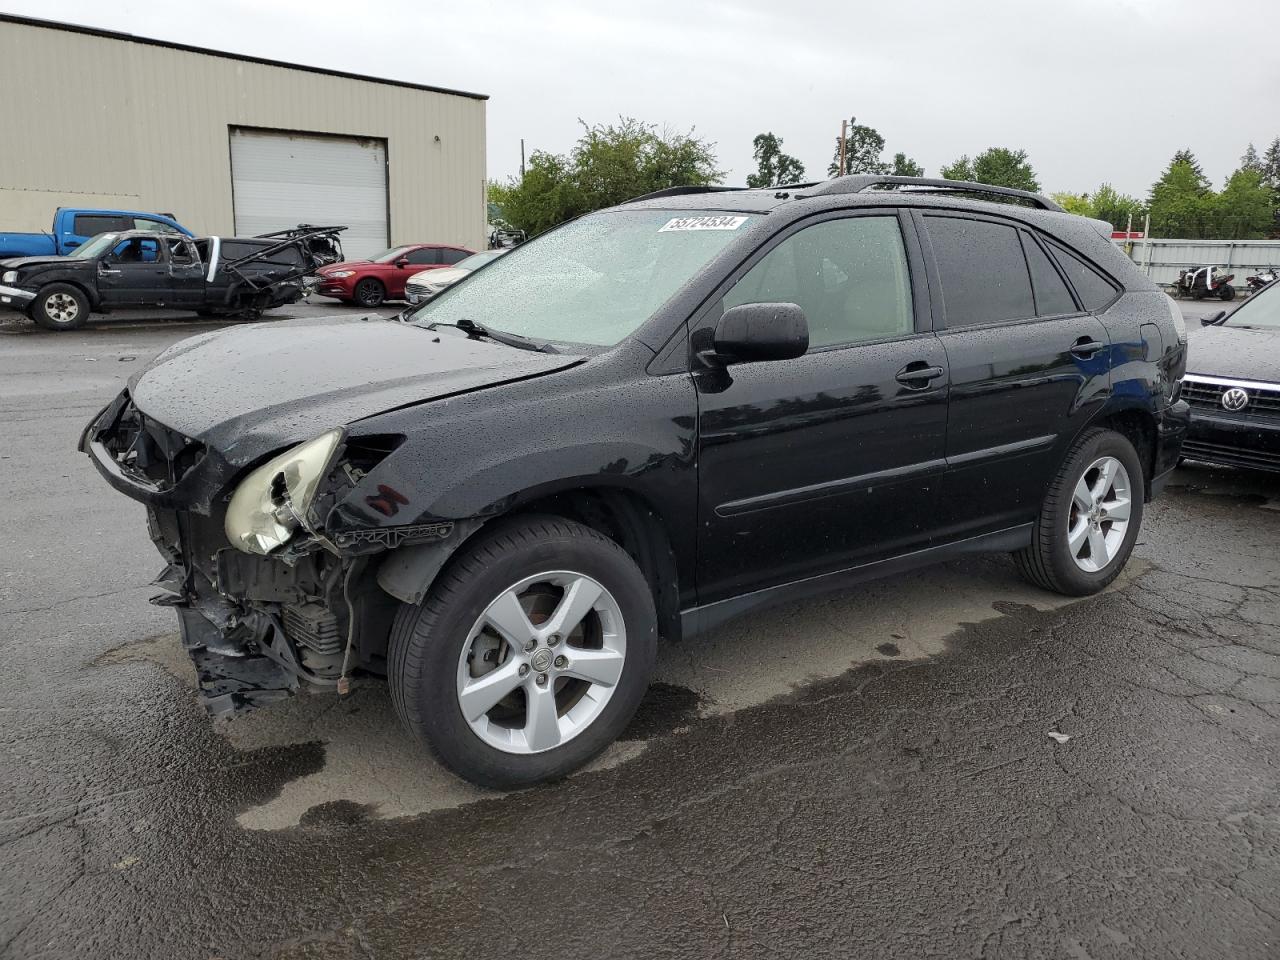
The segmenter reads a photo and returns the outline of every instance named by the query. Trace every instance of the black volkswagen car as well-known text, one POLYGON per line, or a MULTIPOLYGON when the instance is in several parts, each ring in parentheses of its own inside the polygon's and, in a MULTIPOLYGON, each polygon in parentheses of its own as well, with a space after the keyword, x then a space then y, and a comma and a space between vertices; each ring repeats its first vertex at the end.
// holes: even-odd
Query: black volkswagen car
POLYGON ((1068 215, 1038 195, 951 181, 855 176, 781 189, 674 189, 579 218, 511 251, 400 322, 353 318, 267 324, 193 337, 161 354, 88 424, 80 444, 112 486, 147 505, 151 535, 165 562, 158 602, 173 606, 208 709, 223 714, 285 698, 304 684, 342 693, 353 680, 386 681, 402 722, 456 772, 480 784, 509 788, 563 775, 598 753, 624 729, 649 685, 658 638, 675 641, 770 604, 980 551, 1010 551, 1032 583, 1073 596, 1102 590, 1126 564, 1148 501, 1176 463, 1190 414, 1177 397, 1187 345, 1179 310, 1108 241, 1109 225, 1068 215))
POLYGON ((1229 313, 1223 311, 1202 321, 1205 328, 1196 334, 1189 369, 1184 381, 1183 394, 1192 407, 1193 420, 1183 453, 1186 457, 1206 462, 1280 472, 1280 285, 1271 284, 1229 313))

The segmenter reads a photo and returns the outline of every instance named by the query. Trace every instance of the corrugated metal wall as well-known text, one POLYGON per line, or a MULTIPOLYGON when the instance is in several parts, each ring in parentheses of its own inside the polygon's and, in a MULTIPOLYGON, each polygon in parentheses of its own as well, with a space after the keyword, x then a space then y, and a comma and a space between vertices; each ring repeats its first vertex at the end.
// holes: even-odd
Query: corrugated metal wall
POLYGON ((0 21, 0 90, 4 90, 4 135, 0 142, 0 230, 48 230, 57 205, 113 206, 170 212, 197 233, 233 233, 229 127, 236 126, 378 138, 387 140, 391 243, 421 241, 455 243, 483 250, 485 243, 485 100, 329 75, 45 27, 0 21))
POLYGON ((1237 276, 1232 286, 1245 287, 1245 276, 1265 268, 1280 266, 1280 241, 1256 240, 1218 241, 1177 239, 1135 240, 1131 253, 1132 260, 1156 283, 1166 285, 1176 283, 1180 269, 1212 265, 1226 267, 1237 276))

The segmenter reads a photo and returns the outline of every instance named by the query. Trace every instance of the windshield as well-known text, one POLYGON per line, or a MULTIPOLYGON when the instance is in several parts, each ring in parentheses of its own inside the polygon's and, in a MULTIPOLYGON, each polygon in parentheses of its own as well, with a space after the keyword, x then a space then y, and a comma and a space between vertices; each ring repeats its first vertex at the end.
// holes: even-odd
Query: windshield
POLYGON ((371 260, 377 263, 388 263, 408 254, 412 248, 406 246, 402 246, 388 249, 371 260))
POLYGON ((465 282, 452 287, 412 315, 412 322, 454 324, 463 320, 537 340, 613 346, 632 333, 721 250, 740 235, 754 217, 702 211, 624 210, 588 215, 514 249, 465 282))
POLYGON ((457 263, 455 267, 463 270, 472 271, 506 252, 501 250, 495 250, 474 254, 465 258, 457 263))
POLYGON ((1280 329, 1280 283, 1273 283, 1244 303, 1227 317, 1224 326, 1250 327, 1269 329, 1280 329))
POLYGON ((73 258, 90 259, 103 255, 113 246, 119 235, 115 233, 103 233, 95 236, 81 245, 68 255, 73 258))

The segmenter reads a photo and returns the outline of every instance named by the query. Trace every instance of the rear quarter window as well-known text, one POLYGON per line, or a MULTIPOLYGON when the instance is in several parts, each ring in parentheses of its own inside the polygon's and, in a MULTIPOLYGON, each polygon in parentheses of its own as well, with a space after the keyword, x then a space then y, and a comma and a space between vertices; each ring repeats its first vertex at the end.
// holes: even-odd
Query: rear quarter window
POLYGON ((1034 286, 1038 316, 1051 316, 1075 313, 1077 308, 1069 289, 1047 254, 1030 236, 1024 234, 1024 243, 1034 286))
POLYGON ((959 327, 1036 317, 1036 311, 1028 268, 1017 229, 1013 226, 989 221, 947 216, 925 216, 925 220, 941 284, 947 327, 959 327))
POLYGON ((1081 258, 1055 243, 1049 242, 1053 253, 1085 308, 1091 311, 1105 310, 1115 299, 1119 291, 1116 285, 1096 268, 1081 258))

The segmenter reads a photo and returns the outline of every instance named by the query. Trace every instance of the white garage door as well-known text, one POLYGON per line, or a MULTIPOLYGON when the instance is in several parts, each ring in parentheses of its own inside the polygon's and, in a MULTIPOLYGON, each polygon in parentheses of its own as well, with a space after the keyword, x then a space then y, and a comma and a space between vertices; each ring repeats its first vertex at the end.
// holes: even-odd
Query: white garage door
POLYGON ((386 147, 382 140, 289 134, 232 128, 231 153, 235 230, 238 235, 255 235, 294 227, 301 223, 317 225, 345 225, 349 228, 340 237, 347 259, 369 258, 389 247, 386 147))

